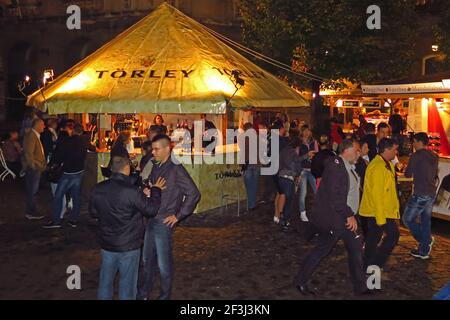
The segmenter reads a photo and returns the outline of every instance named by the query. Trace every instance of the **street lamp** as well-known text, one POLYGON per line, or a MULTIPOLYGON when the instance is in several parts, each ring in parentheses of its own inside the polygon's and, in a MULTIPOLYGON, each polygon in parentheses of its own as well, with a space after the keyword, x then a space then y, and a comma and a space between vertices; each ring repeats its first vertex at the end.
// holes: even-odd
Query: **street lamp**
POLYGON ((17 86, 20 93, 25 97, 27 97, 27 95, 22 91, 31 84, 31 80, 30 76, 26 75, 23 81, 19 82, 17 86))
POLYGON ((46 69, 48 70, 44 70, 43 79, 43 84, 44 88, 47 83, 48 82, 52 81, 54 77, 54 73, 53 69, 46 69))

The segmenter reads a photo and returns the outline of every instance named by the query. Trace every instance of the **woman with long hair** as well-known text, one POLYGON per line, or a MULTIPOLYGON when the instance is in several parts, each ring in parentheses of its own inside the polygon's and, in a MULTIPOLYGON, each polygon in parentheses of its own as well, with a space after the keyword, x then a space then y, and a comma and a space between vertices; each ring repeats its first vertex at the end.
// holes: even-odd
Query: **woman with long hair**
POLYGON ((307 193, 308 182, 314 194, 316 193, 316 179, 311 172, 311 165, 313 156, 319 151, 318 143, 313 137, 312 132, 308 125, 303 125, 301 129, 300 137, 301 141, 300 150, 300 156, 305 157, 302 163, 302 170, 299 187, 300 191, 299 196, 299 208, 300 212, 301 220, 307 222, 308 220, 306 213, 306 206, 305 202, 307 193))
POLYGON ((292 213, 293 202, 295 194, 295 190, 296 182, 301 173, 301 163, 304 158, 299 155, 300 140, 297 134, 295 134, 290 136, 288 144, 280 151, 279 167, 279 171, 277 175, 279 189, 281 194, 283 194, 285 198, 285 202, 281 210, 281 218, 280 223, 284 231, 289 230, 292 213))
POLYGON ((164 119, 163 119, 162 115, 158 114, 154 117, 153 123, 150 127, 149 130, 157 130, 159 134, 167 134, 167 127, 164 123, 164 119))

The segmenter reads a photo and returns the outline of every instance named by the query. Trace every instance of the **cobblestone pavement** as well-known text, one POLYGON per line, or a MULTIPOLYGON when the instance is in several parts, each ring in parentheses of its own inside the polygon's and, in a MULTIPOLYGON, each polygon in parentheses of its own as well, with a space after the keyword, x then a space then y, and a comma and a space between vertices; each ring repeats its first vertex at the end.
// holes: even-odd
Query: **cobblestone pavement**
MULTIPOLYGON (((239 216, 234 208, 229 207, 227 212, 214 211, 207 214, 192 216, 176 230, 174 238, 175 273, 173 299, 305 299, 293 288, 293 280, 299 264, 313 244, 304 242, 303 235, 306 226, 296 217, 293 222, 294 228, 290 233, 283 233, 272 221, 272 204, 261 206, 257 211, 239 216)), ((41 228, 42 222, 31 222, 24 219, 24 198, 21 183, 9 181, 0 183, 0 299, 95 299, 99 273, 100 257, 96 236, 96 226, 84 209, 78 228, 65 227, 61 229, 47 230, 41 228), (66 270, 69 265, 79 265, 82 271, 82 290, 69 291, 66 286, 66 270)), ((370 299, 429 299, 450 280, 450 242, 447 234, 437 236, 431 259, 427 261, 418 261, 408 255, 409 250, 416 245, 407 231, 403 229, 400 241, 382 275, 382 293, 375 295, 370 299)), ((352 293, 344 247, 340 242, 331 255, 323 261, 313 277, 312 283, 320 293, 315 299, 355 299, 352 293)), ((49 188, 44 187, 40 194, 39 207, 42 213, 50 215, 51 197, 49 188)))

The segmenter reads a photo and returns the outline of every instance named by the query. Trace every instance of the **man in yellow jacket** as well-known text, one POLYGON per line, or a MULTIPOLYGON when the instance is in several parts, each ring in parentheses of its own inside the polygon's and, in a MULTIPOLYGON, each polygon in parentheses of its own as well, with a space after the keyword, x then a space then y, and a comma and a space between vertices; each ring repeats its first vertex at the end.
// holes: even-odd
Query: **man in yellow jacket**
POLYGON ((395 170, 394 166, 391 161, 394 159, 397 153, 398 145, 393 139, 383 138, 378 145, 378 154, 369 164, 366 170, 362 200, 359 213, 362 218, 366 220, 368 229, 366 239, 364 258, 365 267, 372 265, 376 265, 381 268, 383 267, 398 242, 399 238, 398 220, 400 219, 399 210, 399 202, 396 189, 395 170))

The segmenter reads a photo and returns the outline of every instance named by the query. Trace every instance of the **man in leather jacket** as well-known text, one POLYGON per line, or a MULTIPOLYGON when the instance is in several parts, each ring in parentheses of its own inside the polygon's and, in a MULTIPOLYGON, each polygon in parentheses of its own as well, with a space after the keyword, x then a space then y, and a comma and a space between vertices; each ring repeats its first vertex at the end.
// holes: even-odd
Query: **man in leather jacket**
POLYGON ((120 276, 119 285, 119 300, 136 300, 140 252, 144 231, 143 216, 152 217, 157 214, 161 201, 161 189, 165 189, 165 179, 160 179, 149 189, 141 190, 133 184, 130 178, 130 167, 128 158, 117 156, 112 158, 112 174, 110 179, 97 184, 92 191, 89 209, 91 216, 99 220, 99 236, 102 258, 98 296, 99 300, 111 300, 113 296, 113 287, 115 275, 118 271, 120 276))

